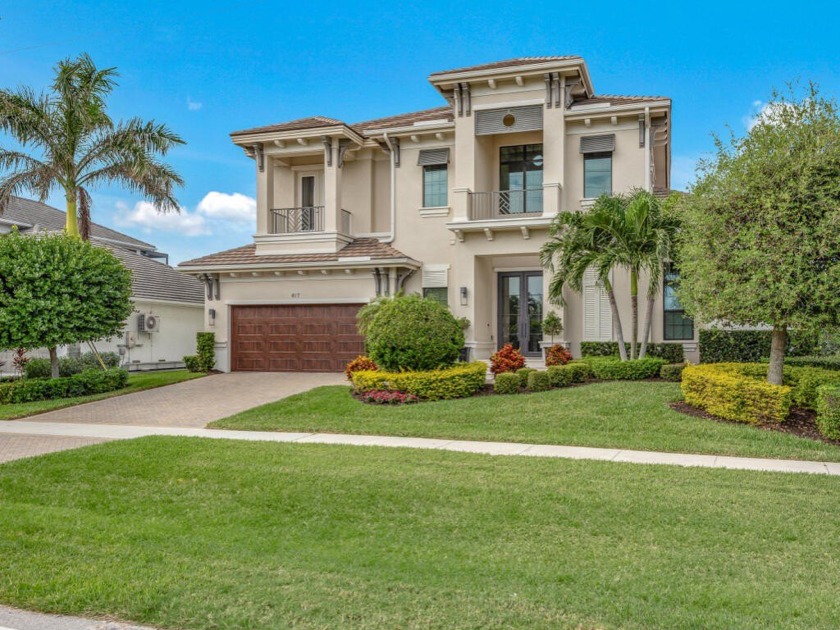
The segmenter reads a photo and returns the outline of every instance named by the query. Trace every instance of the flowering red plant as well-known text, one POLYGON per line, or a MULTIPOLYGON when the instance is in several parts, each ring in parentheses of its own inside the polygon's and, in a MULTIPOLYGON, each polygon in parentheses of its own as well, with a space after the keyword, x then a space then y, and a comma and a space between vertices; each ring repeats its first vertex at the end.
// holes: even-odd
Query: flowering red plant
POLYGON ((564 365, 569 362, 572 358, 570 351, 563 346, 558 344, 555 344, 548 349, 546 353, 546 358, 545 362, 547 366, 564 365))
POLYGON ((351 380, 353 372, 360 371, 378 371, 378 367, 376 363, 368 357, 359 355, 347 365, 344 372, 348 380, 351 380))
POLYGON ((388 404, 393 405, 415 403, 419 401, 418 397, 412 394, 408 394, 403 392, 386 390, 374 390, 363 393, 362 398, 365 402, 373 404, 388 404))
POLYGON ((502 348, 490 357, 491 371, 494 375, 507 372, 514 372, 525 366, 525 358, 520 351, 516 349, 510 344, 505 344, 502 348))

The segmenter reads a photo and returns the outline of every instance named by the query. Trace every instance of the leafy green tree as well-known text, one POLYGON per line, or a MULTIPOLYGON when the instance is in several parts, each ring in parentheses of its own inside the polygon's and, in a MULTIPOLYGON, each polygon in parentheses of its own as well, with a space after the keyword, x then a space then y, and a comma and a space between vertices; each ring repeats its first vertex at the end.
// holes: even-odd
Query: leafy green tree
POLYGON ((84 54, 75 59, 66 59, 58 63, 51 91, 38 94, 29 87, 0 90, 0 130, 8 133, 21 149, 0 148, 0 214, 13 196, 28 192, 45 201, 54 189, 63 190, 66 202, 66 234, 74 236, 89 238, 91 201, 90 188, 102 185, 119 185, 152 201, 160 211, 180 210, 172 189, 184 182, 175 171, 161 160, 173 146, 183 144, 183 140, 162 124, 137 118, 115 123, 106 112, 106 99, 116 85, 117 72, 114 68, 98 69, 88 55, 84 54))
POLYGON ((630 358, 636 358, 638 345, 638 313, 639 279, 644 271, 648 276, 647 305, 640 357, 645 355, 651 327, 654 301, 660 289, 663 265, 672 255, 678 224, 671 216, 665 213, 658 198, 646 191, 636 190, 626 195, 602 195, 588 212, 565 212, 558 215, 550 228, 549 239, 541 249, 542 265, 554 273, 548 289, 550 298, 557 303, 562 303, 564 286, 581 292, 584 275, 588 269, 593 268, 608 295, 621 359, 626 361, 627 355, 617 301, 609 275, 612 270, 618 268, 626 269, 630 275, 631 329, 630 358))
POLYGON ((564 329, 561 318, 553 311, 550 311, 545 317, 542 322, 542 329, 543 333, 549 335, 553 345, 554 336, 562 334, 564 329))
POLYGON ((816 329, 837 326, 840 315, 840 146, 840 119, 835 101, 823 98, 813 84, 803 91, 792 86, 784 93, 776 92, 756 123, 744 137, 716 138, 716 154, 699 165, 697 181, 677 205, 684 223, 680 249, 680 296, 688 312, 702 321, 747 326, 771 326, 772 330, 768 382, 780 385, 788 329, 816 329))
POLYGON ((59 376, 56 346, 92 341, 120 334, 126 319, 133 311, 131 273, 115 256, 105 249, 66 235, 24 236, 15 232, 0 238, 0 349, 48 347, 53 377, 59 376))

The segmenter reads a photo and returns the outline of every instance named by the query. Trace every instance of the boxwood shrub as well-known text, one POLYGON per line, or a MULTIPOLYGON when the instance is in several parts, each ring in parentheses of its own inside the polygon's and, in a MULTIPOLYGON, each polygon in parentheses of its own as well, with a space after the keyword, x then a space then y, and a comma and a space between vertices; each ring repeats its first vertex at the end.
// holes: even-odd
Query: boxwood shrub
MULTIPOLYGON (((649 343, 646 350, 646 358, 651 357, 664 359, 669 363, 680 363, 684 361, 684 351, 682 343, 649 343)), ((619 357, 618 342, 581 342, 581 357, 602 356, 619 357)), ((630 344, 626 342, 624 343, 629 357, 630 349, 630 344)))
POLYGON ((108 392, 117 390, 126 386, 129 373, 123 369, 112 369, 106 370, 88 370, 72 376, 53 379, 20 379, 12 383, 0 384, 0 404, 20 403, 83 396, 108 392))
POLYGON ((772 385, 756 374, 748 365, 733 363, 689 365, 683 370, 681 388, 686 402, 711 414, 729 420, 752 423, 768 422, 777 423, 784 421, 788 415, 792 400, 792 388, 787 385, 772 385))
MULTIPOLYGON (((700 357, 701 363, 740 362, 757 362, 770 356, 771 330, 728 330, 717 328, 710 329, 701 329, 699 333, 700 357)), ((791 357, 813 355, 819 347, 819 340, 816 334, 799 331, 790 331, 785 355, 791 357)))
POLYGON ((447 308, 434 300, 413 295, 396 297, 379 303, 372 320, 366 325, 366 345, 369 356, 382 370, 396 372, 404 370, 427 371, 450 366, 458 359, 464 344, 463 326, 447 308))
POLYGON ((520 379, 520 385, 522 388, 526 388, 528 383, 528 377, 530 373, 537 371, 535 368, 523 367, 516 371, 516 373, 520 379))
POLYGON ((548 373, 545 371, 531 371, 527 377, 527 387, 528 391, 535 392, 547 391, 547 390, 551 389, 551 385, 548 373))
POLYGON ((571 373, 572 383, 578 384, 579 383, 583 383, 590 379, 595 378, 595 376, 591 366, 583 361, 579 360, 570 362, 565 366, 571 373))
POLYGON ((565 387, 575 382, 575 364, 571 364, 569 365, 558 365, 548 367, 547 372, 550 384, 553 387, 565 387))
POLYGON ((672 364, 663 365, 660 371, 660 378, 669 381, 676 382, 680 382, 682 378, 682 373, 686 365, 685 363, 678 363, 672 364))
POLYGON ((818 388, 817 407, 817 417, 816 421, 818 429, 823 436, 832 439, 840 439, 840 386, 836 385, 824 385, 818 388))
POLYGON ((505 372, 496 375, 494 381, 494 392, 497 394, 513 394, 521 392, 520 383, 520 379, 518 375, 512 372, 505 372))
POLYGON ((381 370, 377 371, 357 371, 352 374, 353 387, 358 392, 377 390, 399 391, 417 396, 422 399, 429 400, 455 399, 471 396, 483 387, 486 381, 487 364, 479 361, 437 370, 423 371, 390 372, 381 370))
POLYGON ((840 371, 840 356, 815 356, 789 357, 785 356, 785 365, 796 367, 813 367, 837 371, 840 371))
MULTIPOLYGON (((58 359, 60 377, 65 377, 80 373, 89 369, 101 369, 99 362, 93 352, 88 352, 76 357, 62 357, 58 359)), ((24 373, 27 378, 51 378, 51 367, 50 360, 46 358, 32 358, 25 364, 24 373)), ((106 368, 117 368, 120 363, 120 356, 113 352, 104 352, 99 354, 106 368)))
POLYGON ((661 369, 667 363, 664 359, 648 357, 641 359, 622 361, 615 357, 589 357, 581 360, 590 366, 595 378, 602 380, 640 380, 658 377, 661 369))

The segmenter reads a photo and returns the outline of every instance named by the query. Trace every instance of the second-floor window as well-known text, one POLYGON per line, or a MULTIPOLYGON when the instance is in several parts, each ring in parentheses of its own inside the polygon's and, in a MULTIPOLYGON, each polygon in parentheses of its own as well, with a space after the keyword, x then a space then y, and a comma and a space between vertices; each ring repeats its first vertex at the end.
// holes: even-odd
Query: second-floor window
POLYGON ((612 152, 602 152, 600 153, 588 153, 584 155, 584 197, 588 199, 592 198, 596 198, 604 194, 612 194, 612 152))
POLYGON ((448 169, 447 164, 436 164, 423 166, 423 206, 427 208, 440 207, 448 206, 448 169))
POLYGON ((543 144, 532 144, 531 145, 511 146, 500 147, 500 191, 499 214, 515 214, 533 212, 542 212, 543 190, 543 144))

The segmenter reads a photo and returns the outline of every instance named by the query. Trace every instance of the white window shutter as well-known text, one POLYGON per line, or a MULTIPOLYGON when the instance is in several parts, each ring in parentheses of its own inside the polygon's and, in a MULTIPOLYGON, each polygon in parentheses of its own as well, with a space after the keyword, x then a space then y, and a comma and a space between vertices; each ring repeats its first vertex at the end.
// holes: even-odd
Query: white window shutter
POLYGON ((431 264, 429 265, 424 265, 422 269, 422 288, 444 288, 448 287, 448 273, 449 265, 445 264, 431 264))
POLYGON ((613 338, 613 326, 612 313, 607 292, 601 287, 599 290, 600 322, 599 341, 611 341, 613 338))
POLYGON ((588 269, 585 274, 583 282, 583 295, 584 341, 611 341, 613 337, 613 328, 612 315, 608 296, 606 292, 598 281, 597 275, 594 269, 588 269))

